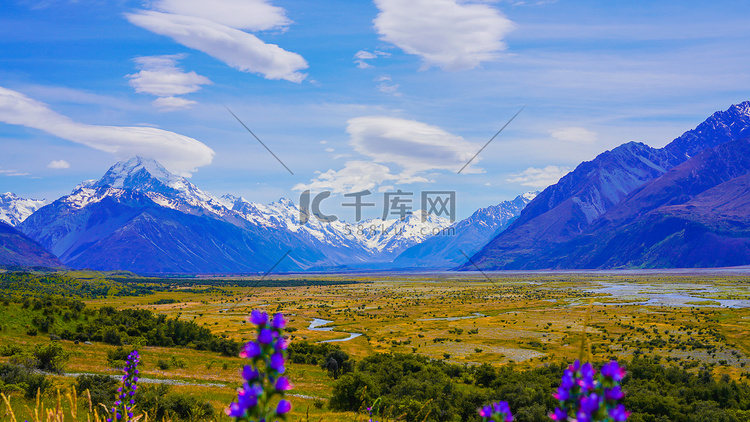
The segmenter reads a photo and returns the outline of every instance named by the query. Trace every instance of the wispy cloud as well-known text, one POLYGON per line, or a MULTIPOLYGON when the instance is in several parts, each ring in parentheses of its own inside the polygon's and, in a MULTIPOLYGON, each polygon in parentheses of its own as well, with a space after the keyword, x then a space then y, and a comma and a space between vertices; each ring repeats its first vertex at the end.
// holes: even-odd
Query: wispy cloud
POLYGON ((157 0, 152 3, 152 7, 156 10, 172 14, 199 17, 230 27, 238 29, 257 31, 263 31, 286 28, 291 22, 286 15, 286 11, 280 7, 274 6, 265 0, 213 0, 209 2, 202 0, 157 0))
POLYGON ((0 121, 10 124, 19 125, 44 131, 58 137, 96 149, 114 154, 119 158, 125 158, 135 155, 139 155, 159 160, 167 169, 188 177, 197 168, 211 163, 215 152, 204 144, 192 138, 165 130, 149 127, 134 127, 91 125, 77 122, 52 110, 45 104, 30 98, 21 93, 6 88, 0 87, 0 121))
POLYGON ((598 134, 582 127, 566 127, 562 128, 556 129, 549 131, 552 137, 561 141, 588 144, 595 143, 598 139, 598 134))
POLYGON ((378 86, 378 90, 384 93, 393 95, 398 97, 402 95, 399 89, 401 85, 392 83, 392 77, 384 75, 375 79, 376 82, 379 82, 378 86))
POLYGON ((495 60, 506 47, 503 38, 514 29, 514 24, 498 10, 486 4, 454 0, 374 0, 380 12, 374 22, 381 39, 397 46, 407 53, 421 57, 425 68, 436 66, 446 70, 462 70, 475 68, 485 61, 495 60))
POLYGON ((560 167, 551 165, 543 168, 538 168, 530 167, 519 173, 511 175, 506 181, 519 184, 523 186, 531 187, 539 189, 545 188, 556 183, 565 175, 570 172, 571 168, 565 167, 560 167))
POLYGON ((366 61, 371 60, 380 57, 389 57, 390 53, 379 51, 370 52, 365 50, 360 50, 354 55, 356 66, 362 69, 370 68, 374 67, 366 61))
POLYGON ((125 13, 126 18, 133 24, 160 35, 164 35, 185 46, 205 53, 240 71, 261 74, 267 79, 276 80, 282 79, 298 83, 305 79, 307 75, 299 71, 307 68, 308 64, 302 56, 285 50, 277 45, 265 43, 254 35, 243 31, 242 29, 260 30, 283 28, 290 23, 281 9, 260 0, 254 0, 245 2, 225 0, 208 2, 193 0, 171 0, 157 2, 152 5, 158 10, 141 10, 135 13, 125 13))

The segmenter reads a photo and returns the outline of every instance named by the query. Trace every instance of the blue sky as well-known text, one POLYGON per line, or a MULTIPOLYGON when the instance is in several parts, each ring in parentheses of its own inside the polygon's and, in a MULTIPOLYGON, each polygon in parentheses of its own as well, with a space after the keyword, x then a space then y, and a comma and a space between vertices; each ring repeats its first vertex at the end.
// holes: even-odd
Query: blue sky
POLYGON ((326 211, 346 215, 338 205, 344 192, 370 189, 376 202, 388 190, 457 190, 458 218, 524 192, 544 188, 579 163, 631 139, 659 148, 713 113, 750 98, 750 5, 744 1, 705 2, 691 1, 529 1, 379 0, 372 1, 212 0, 101 1, 97 0, 9 0, 0 5, 0 189, 26 197, 56 199, 85 179, 97 179, 116 161, 138 154, 158 159, 170 170, 189 176, 198 187, 217 195, 231 193, 255 202, 269 202, 285 196, 297 202, 302 189, 335 191, 326 211), (525 104, 525 110, 460 174, 455 173, 525 104), (225 107, 242 119, 292 171, 292 175, 245 131, 225 107))

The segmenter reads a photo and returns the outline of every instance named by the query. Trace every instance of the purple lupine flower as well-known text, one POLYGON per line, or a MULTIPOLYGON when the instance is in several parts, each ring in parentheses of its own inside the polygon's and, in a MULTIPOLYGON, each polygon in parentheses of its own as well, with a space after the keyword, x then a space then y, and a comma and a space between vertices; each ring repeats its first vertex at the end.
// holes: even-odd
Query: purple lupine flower
POLYGON ((285 373, 285 366, 284 368, 285 360, 283 354, 279 352, 272 354, 269 362, 270 368, 279 373, 285 373))
POLYGON ((559 387, 557 391, 553 396, 556 399, 560 401, 567 401, 570 397, 570 390, 566 389, 561 386, 562 387, 559 387))
POLYGON ((276 313, 273 318, 272 324, 271 324, 274 329, 278 329, 279 330, 284 328, 286 324, 286 321, 282 313, 276 313))
POLYGON ((256 325, 261 326, 266 324, 268 320, 268 316, 266 313, 259 310, 252 310, 250 318, 250 322, 251 322, 256 325))
POLYGON ((621 381, 624 377, 626 372, 618 363, 617 361, 612 361, 609 363, 604 365, 601 370, 602 375, 611 379, 617 382, 621 381))
POLYGON ((569 369, 564 372, 562 379, 561 386, 561 387, 567 390, 569 390, 575 385, 574 372, 569 369))
POLYGON ((624 397, 624 393, 622 391, 620 386, 618 385, 615 386, 611 388, 606 388, 604 389, 605 397, 606 400, 613 400, 613 401, 622 399, 624 397))
POLYGON ((243 369, 242 376, 246 381, 251 382, 257 380, 260 376, 260 374, 258 370, 254 367, 250 365, 245 365, 243 369))
MULTIPOLYGON (((125 418, 128 422, 132 420, 134 416, 132 411, 135 405, 135 400, 127 398, 134 396, 138 379, 137 375, 138 373, 137 366, 140 361, 140 357, 137 350, 133 350, 126 359, 126 364, 123 369, 122 386, 118 387, 117 392, 117 399, 112 410, 114 414, 114 419, 119 420, 125 418), (122 406, 123 413, 117 409, 122 406)), ((107 419, 108 422, 112 422, 112 419, 107 419)))
POLYGON ((625 396, 619 383, 625 377, 625 371, 615 360, 604 366, 599 374, 590 363, 581 364, 578 360, 565 370, 562 377, 560 386, 553 396, 561 403, 549 417, 555 421, 597 422, 603 420, 620 422, 619 418, 624 421, 629 415, 622 404, 617 403, 625 396))
POLYGON ((291 410, 292 406, 290 402, 286 400, 282 399, 278 404, 277 408, 276 413, 280 415, 287 413, 291 410))
POLYGON ((622 422, 626 421, 630 414, 621 403, 615 408, 609 410, 609 416, 616 422, 622 422))
POLYGON ((252 359, 258 356, 262 353, 261 347, 257 342, 251 341, 245 345, 240 353, 240 357, 252 359))
POLYGON ((273 334, 271 330, 266 328, 262 328, 258 336, 258 342, 263 345, 265 345, 269 344, 273 342, 273 334))
POLYGON ((560 408, 556 408, 553 413, 549 415, 550 419, 563 422, 568 420, 568 416, 567 412, 566 412, 560 408))
POLYGON ((275 350, 280 351, 287 350, 288 345, 288 341, 282 337, 279 337, 276 342, 274 346, 275 350))
POLYGON ((255 309, 251 314, 248 320, 256 325, 256 339, 249 341, 243 348, 240 357, 251 359, 252 363, 243 367, 242 374, 245 384, 238 391, 237 400, 231 404, 224 412, 229 416, 243 422, 257 421, 262 422, 275 420, 291 410, 291 403, 283 399, 285 392, 292 388, 287 377, 281 376, 285 371, 285 353, 287 346, 287 342, 283 337, 283 329, 286 323, 283 314, 279 313, 270 318, 267 313, 255 309), (273 398, 277 395, 281 397, 276 406, 272 406, 273 398))
POLYGON ((479 409, 478 408, 479 415, 483 417, 485 422, 489 421, 498 422, 512 422, 514 418, 511 412, 510 407, 508 403, 504 401, 500 402, 496 402, 491 405, 487 405, 479 409))
POLYGON ((279 377, 275 384, 275 386, 276 390, 281 391, 286 391, 291 390, 292 386, 288 380, 287 377, 281 376, 283 377, 279 377))

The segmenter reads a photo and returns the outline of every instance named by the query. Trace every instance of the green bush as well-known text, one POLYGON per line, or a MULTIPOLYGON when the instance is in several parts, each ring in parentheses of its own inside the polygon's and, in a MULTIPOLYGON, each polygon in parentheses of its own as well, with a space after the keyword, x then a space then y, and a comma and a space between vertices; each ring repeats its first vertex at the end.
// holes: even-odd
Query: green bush
POLYGON ((96 406, 101 403, 109 409, 112 405, 119 385, 119 381, 113 377, 105 375, 81 375, 76 378, 76 383, 75 387, 79 398, 88 390, 91 397, 92 403, 96 406))
POLYGON ((23 391, 26 398, 35 398, 38 391, 43 394, 52 384, 50 380, 43 374, 34 373, 32 369, 23 366, 4 363, 0 363, 0 391, 6 393, 16 391, 23 391))
POLYGON ((64 366, 70 356, 59 344, 53 343, 45 345, 37 345, 33 353, 34 358, 37 360, 36 367, 41 370, 56 373, 64 373, 64 366))
POLYGON ((215 411, 209 402, 201 402, 193 396, 170 392, 170 386, 166 384, 158 384, 154 385, 140 385, 137 391, 135 398, 137 404, 140 409, 148 413, 150 420, 165 420, 174 419, 189 420, 193 421, 198 420, 210 420, 216 417, 215 411))

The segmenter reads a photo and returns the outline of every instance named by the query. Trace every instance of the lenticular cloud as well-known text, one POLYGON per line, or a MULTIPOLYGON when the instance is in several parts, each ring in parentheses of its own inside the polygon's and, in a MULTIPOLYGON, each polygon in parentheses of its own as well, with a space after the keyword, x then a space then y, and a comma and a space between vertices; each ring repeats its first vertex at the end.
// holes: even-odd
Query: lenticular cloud
POLYGON ((77 122, 52 110, 45 104, 30 98, 19 92, 0 87, 0 121, 10 124, 19 125, 44 131, 58 137, 122 157, 137 155, 156 159, 172 172, 189 177, 197 168, 211 163, 215 152, 206 145, 195 139, 169 131, 150 127, 135 127, 92 125, 77 122))

